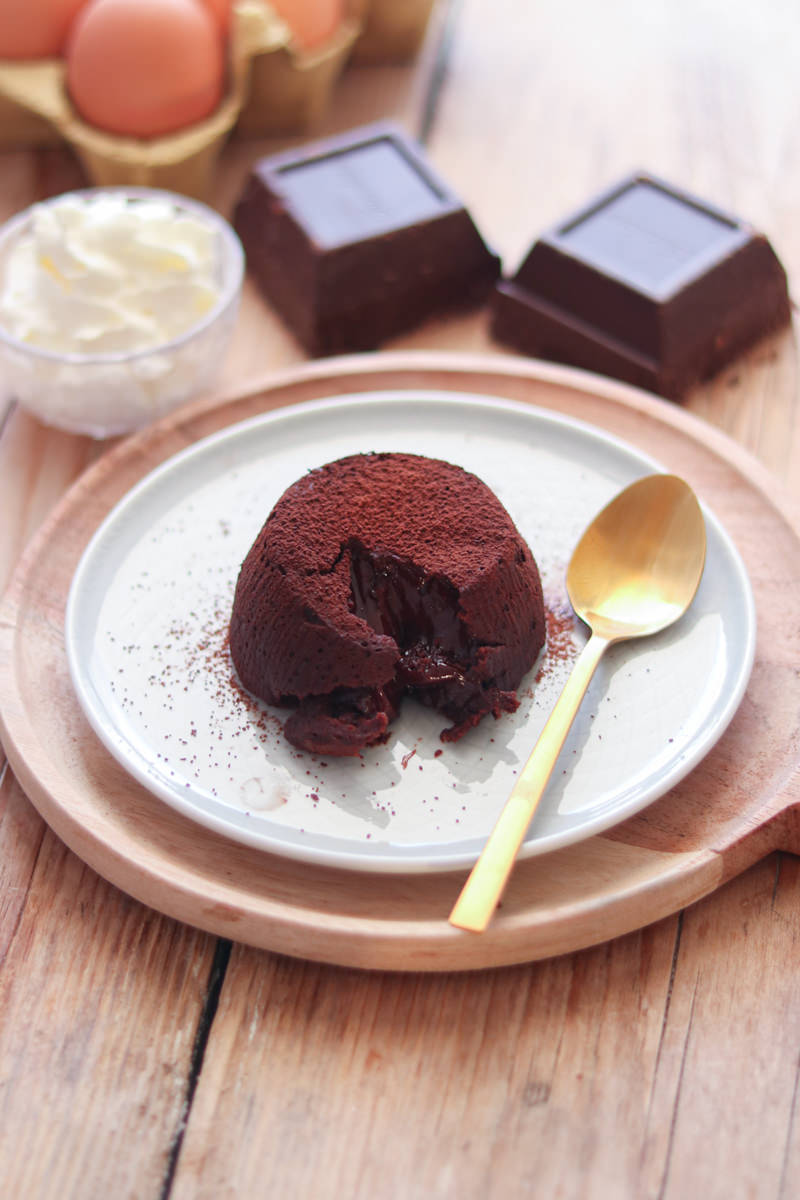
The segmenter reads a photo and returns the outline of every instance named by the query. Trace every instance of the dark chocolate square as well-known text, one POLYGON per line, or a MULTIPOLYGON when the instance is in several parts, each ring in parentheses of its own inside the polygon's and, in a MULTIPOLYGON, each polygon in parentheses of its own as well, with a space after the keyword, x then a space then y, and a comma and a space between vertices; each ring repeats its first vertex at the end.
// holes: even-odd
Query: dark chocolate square
POLYGON ((766 239, 744 222, 648 175, 634 174, 537 240, 514 278, 499 284, 492 301, 493 335, 524 352, 603 372, 678 400, 694 384, 710 377, 760 337, 790 322, 790 312, 785 273, 766 239))
POLYGON ((243 243, 249 268, 266 297, 312 355, 369 349, 436 314, 482 302, 499 276, 499 258, 487 248, 465 208, 411 139, 392 124, 379 123, 263 160, 255 166, 234 213, 234 224, 243 243))

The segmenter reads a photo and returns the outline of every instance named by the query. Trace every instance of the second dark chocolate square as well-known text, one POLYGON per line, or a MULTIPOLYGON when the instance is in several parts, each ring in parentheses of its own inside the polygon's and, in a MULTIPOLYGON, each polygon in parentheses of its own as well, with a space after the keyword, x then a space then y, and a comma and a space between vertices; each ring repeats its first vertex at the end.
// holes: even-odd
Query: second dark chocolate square
POLYGON ((691 386, 711 376, 763 335, 789 323, 790 312, 785 273, 765 237, 745 223, 647 174, 638 174, 626 179, 537 240, 514 278, 499 283, 492 300, 492 331, 498 339, 527 353, 583 367, 628 381, 674 399, 680 399, 691 386))

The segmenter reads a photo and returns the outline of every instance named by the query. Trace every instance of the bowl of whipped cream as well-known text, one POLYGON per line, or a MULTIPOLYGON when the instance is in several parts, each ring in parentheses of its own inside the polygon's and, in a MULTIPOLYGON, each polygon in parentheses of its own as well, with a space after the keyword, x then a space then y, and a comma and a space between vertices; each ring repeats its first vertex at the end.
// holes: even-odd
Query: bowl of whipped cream
POLYGON ((245 265, 242 247, 232 227, 210 207, 170 192, 143 188, 100 188, 66 193, 35 205, 9 220, 0 230, 0 387, 44 423, 67 431, 101 438, 136 431, 210 388, 226 354, 238 313, 245 265))

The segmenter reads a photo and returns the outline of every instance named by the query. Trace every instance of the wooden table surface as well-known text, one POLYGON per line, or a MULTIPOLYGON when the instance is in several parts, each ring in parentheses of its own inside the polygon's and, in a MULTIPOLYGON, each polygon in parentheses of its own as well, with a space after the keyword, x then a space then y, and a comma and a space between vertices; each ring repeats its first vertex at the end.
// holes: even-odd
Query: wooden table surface
MULTIPOLYGON (((452 975, 372 974, 292 960, 206 935, 140 905, 97 876, 55 838, 6 768, 0 781, 0 1181, 8 1198, 361 1197, 791 1197, 800 1194, 800 1109, 798 1105, 800 865, 791 855, 772 855, 682 913, 592 949, 532 965, 452 975)), ((767 233, 796 289, 800 278, 800 11, 793 0, 744 6, 728 0, 572 0, 550 5, 514 0, 465 0, 438 6, 421 55, 407 67, 351 68, 340 82, 319 133, 390 115, 416 134, 512 270, 537 232, 633 168, 644 167, 746 218, 767 233)), ((795 333, 790 330, 764 343, 686 401, 686 406, 756 455, 795 500, 800 499, 800 407, 795 333)), ((10 404, 0 428, 0 578, 6 582, 25 544, 63 491, 106 447, 44 428, 10 404)), ((301 350, 249 285, 220 391, 304 359, 301 350)), ((0 157, 0 217, 85 181, 68 151, 12 151, 0 157)), ((391 347, 495 353, 483 313, 432 323, 391 347)), ((290 141, 231 142, 222 159, 213 202, 228 214, 253 159, 290 141)))

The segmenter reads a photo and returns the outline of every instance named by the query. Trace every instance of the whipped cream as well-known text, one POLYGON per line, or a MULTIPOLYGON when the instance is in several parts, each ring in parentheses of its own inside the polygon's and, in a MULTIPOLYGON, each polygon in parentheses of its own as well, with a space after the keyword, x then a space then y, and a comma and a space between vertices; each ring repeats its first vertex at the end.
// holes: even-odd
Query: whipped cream
POLYGON ((160 346, 189 330, 214 308, 220 297, 215 230, 190 212, 179 210, 164 198, 131 199, 119 194, 102 192, 92 195, 68 195, 55 202, 34 206, 27 231, 8 252, 0 294, 0 323, 15 339, 42 350, 63 354, 98 355, 128 353, 160 346))
POLYGON ((244 267, 242 247, 230 226, 210 208, 172 193, 149 189, 107 190, 70 193, 32 207, 0 229, 0 387, 46 424, 102 438, 138 429, 210 386, 223 363, 237 318, 244 267))

